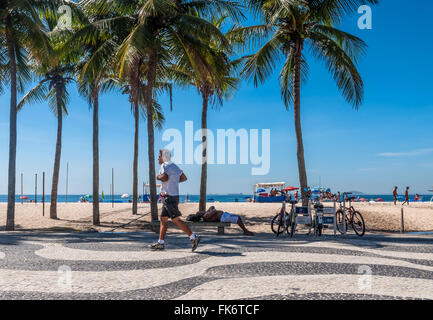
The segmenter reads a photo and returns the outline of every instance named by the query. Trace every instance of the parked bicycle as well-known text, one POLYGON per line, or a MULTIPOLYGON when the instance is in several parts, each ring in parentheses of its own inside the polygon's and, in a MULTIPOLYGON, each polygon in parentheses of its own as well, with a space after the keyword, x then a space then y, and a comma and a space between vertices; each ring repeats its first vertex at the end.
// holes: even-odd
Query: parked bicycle
POLYGON ((298 201, 289 199, 288 194, 283 194, 286 199, 282 202, 282 206, 279 213, 272 219, 271 224, 271 230, 275 233, 277 237, 285 231, 293 238, 295 224, 294 222, 296 217, 296 213, 295 206, 298 201), (291 208, 290 212, 286 212, 286 202, 291 203, 291 208))
POLYGON ((351 203, 355 198, 354 196, 349 196, 353 193, 343 193, 343 199, 340 203, 340 209, 336 213, 337 221, 336 225, 339 232, 343 234, 343 233, 347 232, 349 225, 354 230, 357 235, 361 237, 365 234, 365 225, 364 220, 360 212, 355 210, 351 203), (349 205, 347 206, 344 205, 347 200, 349 205), (345 213, 346 219, 344 219, 344 211, 345 213))

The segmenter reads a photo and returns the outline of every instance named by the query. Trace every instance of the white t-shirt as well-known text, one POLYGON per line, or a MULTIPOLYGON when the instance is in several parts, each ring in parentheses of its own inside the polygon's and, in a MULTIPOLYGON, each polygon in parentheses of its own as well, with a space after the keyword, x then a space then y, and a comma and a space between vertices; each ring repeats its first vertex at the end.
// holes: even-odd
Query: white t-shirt
POLYGON ((177 165, 172 162, 165 162, 161 165, 159 174, 167 174, 168 178, 168 180, 164 182, 162 182, 162 193, 166 193, 170 196, 178 196, 179 194, 179 179, 183 172, 177 165))

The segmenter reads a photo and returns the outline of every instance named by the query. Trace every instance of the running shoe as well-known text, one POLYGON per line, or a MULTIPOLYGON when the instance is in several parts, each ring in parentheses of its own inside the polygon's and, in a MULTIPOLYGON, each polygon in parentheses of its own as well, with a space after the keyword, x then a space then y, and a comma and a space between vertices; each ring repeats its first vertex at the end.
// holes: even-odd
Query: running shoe
POLYGON ((198 246, 199 243, 201 238, 200 236, 196 236, 195 238, 190 240, 192 244, 192 252, 195 251, 198 246))
POLYGON ((153 243, 151 246, 151 249, 156 251, 159 250, 163 250, 165 249, 165 245, 163 244, 158 243, 160 242, 155 242, 157 243, 153 243))

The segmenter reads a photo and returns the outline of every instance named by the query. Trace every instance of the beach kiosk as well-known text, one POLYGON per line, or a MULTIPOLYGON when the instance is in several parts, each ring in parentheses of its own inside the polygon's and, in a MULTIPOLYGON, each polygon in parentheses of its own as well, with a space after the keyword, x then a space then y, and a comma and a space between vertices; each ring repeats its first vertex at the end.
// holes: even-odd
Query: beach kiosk
POLYGON ((269 196, 263 192, 265 192, 264 188, 265 189, 270 188, 278 188, 282 189, 285 185, 287 183, 283 182, 275 182, 271 183, 258 183, 254 185, 253 200, 253 202, 265 203, 272 202, 272 203, 277 202, 281 202, 285 201, 285 197, 283 196, 269 196))

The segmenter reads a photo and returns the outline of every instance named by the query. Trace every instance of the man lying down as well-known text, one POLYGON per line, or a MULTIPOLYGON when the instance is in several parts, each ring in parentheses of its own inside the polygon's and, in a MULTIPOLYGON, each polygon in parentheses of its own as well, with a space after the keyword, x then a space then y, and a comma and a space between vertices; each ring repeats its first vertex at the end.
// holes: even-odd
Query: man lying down
POLYGON ((240 216, 219 210, 216 210, 214 206, 212 206, 206 211, 199 211, 197 212, 197 216, 201 216, 205 222, 228 222, 238 224, 241 229, 243 230, 244 234, 245 235, 252 236, 255 234, 254 233, 248 230, 245 226, 240 217, 240 216))

